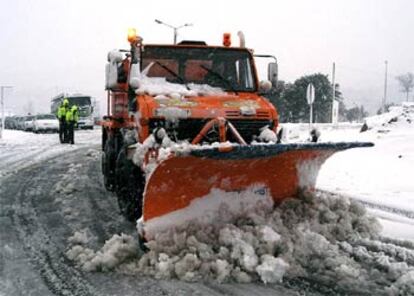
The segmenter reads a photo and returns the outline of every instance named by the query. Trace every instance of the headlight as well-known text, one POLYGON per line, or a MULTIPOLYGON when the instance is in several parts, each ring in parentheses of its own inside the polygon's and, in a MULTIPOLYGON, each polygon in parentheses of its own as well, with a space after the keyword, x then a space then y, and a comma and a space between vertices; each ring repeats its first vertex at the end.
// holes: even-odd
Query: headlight
POLYGON ((248 106, 244 106, 240 107, 240 112, 242 115, 249 116, 256 115, 256 108, 248 106))
POLYGON ((178 119, 187 118, 191 116, 191 111, 187 109, 183 109, 176 107, 167 107, 165 108, 158 108, 154 110, 154 116, 161 117, 165 117, 166 120, 171 120, 178 119))

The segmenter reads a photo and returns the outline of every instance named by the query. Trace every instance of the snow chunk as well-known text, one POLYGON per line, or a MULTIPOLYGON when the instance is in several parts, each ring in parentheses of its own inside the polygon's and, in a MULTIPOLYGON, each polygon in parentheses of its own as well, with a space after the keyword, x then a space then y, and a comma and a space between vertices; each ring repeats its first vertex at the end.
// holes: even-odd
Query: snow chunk
POLYGON ((261 257, 261 265, 257 266, 256 270, 259 275, 261 279, 265 284, 270 283, 274 283, 281 282, 286 271, 289 266, 283 259, 274 257, 266 254, 261 257))
POLYGON ((264 226, 260 228, 260 232, 262 235, 262 239, 266 242, 270 243, 274 243, 277 242, 281 240, 281 236, 270 227, 268 225, 264 225, 264 226))
POLYGON ((256 254, 253 246, 244 240, 242 238, 242 233, 237 228, 233 228, 228 227, 221 230, 219 236, 219 241, 225 245, 231 247, 232 250, 231 257, 232 258, 238 261, 240 265, 244 270, 249 271, 254 271, 254 270, 258 263, 258 258, 256 254))
POLYGON ((268 126, 262 128, 259 136, 258 139, 263 142, 271 142, 276 143, 277 141, 277 137, 276 133, 268 128, 268 126))
POLYGON ((69 259, 76 261, 78 266, 87 271, 95 271, 100 270, 105 271, 112 270, 119 265, 129 259, 137 256, 138 248, 137 242, 130 236, 123 234, 119 235, 115 235, 107 241, 101 250, 95 253, 94 251, 88 248, 77 245, 68 250, 66 254, 69 259))
POLYGON ((411 270, 411 271, 403 275, 389 288, 386 290, 392 295, 414 295, 414 270, 411 270))
POLYGON ((79 244, 83 245, 87 244, 89 240, 88 235, 86 230, 82 230, 84 231, 76 231, 72 236, 68 238, 68 242, 72 244, 79 244))
POLYGON ((217 275, 217 281, 221 283, 222 282, 229 278, 231 270, 231 266, 230 265, 226 260, 218 259, 215 262, 214 267, 213 267, 217 275))
POLYGON ((174 271, 178 278, 187 281, 193 281, 195 278, 196 274, 195 272, 199 267, 201 263, 197 256, 197 255, 189 253, 185 255, 182 259, 175 264, 175 266, 174 271))

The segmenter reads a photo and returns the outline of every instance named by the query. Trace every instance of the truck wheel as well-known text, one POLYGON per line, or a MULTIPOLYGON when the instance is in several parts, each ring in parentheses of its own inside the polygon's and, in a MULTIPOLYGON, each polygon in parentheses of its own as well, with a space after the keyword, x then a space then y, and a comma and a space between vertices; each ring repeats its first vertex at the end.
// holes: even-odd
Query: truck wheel
POLYGON ((116 157, 114 147, 114 140, 111 138, 106 141, 106 142, 104 150, 102 157, 102 167, 104 179, 104 184, 105 188, 109 191, 114 191, 115 187, 115 159, 116 157))
POLYGON ((105 147, 107 139, 107 132, 105 128, 103 126, 102 129, 102 138, 101 142, 102 144, 101 148, 103 152, 105 149, 105 147))
POLYGON ((136 222, 135 221, 142 216, 142 201, 145 182, 141 169, 134 164, 131 160, 127 159, 126 152, 126 147, 124 146, 118 155, 116 165, 116 192, 118 199, 118 203, 121 213, 127 220, 136 222))
POLYGON ((138 234, 138 245, 140 249, 144 252, 148 252, 149 250, 147 246, 144 244, 148 241, 145 238, 138 234))

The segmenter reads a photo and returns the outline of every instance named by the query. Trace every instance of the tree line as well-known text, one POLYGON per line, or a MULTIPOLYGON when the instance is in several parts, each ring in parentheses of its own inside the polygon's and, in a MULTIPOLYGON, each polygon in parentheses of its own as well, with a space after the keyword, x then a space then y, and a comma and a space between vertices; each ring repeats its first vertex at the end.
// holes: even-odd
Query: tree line
MULTIPOLYGON (((277 85, 272 88, 270 93, 265 96, 274 104, 278 111, 280 122, 291 122, 295 123, 302 122, 309 122, 310 108, 306 100, 306 92, 308 84, 313 83, 315 90, 315 99, 313 105, 313 121, 320 123, 327 123, 332 121, 332 85, 327 75, 320 73, 310 75, 302 76, 293 83, 286 83, 283 81, 278 81, 277 85)), ((339 84, 335 84, 335 99, 339 104, 339 121, 360 121, 368 115, 363 106, 357 106, 347 109, 344 103, 344 99, 340 90, 339 84)))

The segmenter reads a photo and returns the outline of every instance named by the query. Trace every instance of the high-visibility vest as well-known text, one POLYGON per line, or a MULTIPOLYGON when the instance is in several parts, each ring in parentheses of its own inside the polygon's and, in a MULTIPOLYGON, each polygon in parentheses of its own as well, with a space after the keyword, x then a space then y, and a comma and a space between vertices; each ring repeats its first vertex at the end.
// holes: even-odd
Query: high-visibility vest
POLYGON ((69 122, 76 122, 74 123, 78 122, 79 118, 77 109, 76 111, 75 111, 71 109, 69 109, 66 113, 66 121, 69 122))
POLYGON ((73 117, 73 121, 76 123, 77 123, 79 119, 78 111, 76 108, 76 111, 74 111, 72 110, 73 117))
POLYGON ((58 119, 60 119, 61 120, 66 118, 66 114, 68 110, 65 106, 61 105, 58 109, 57 115, 58 119))

